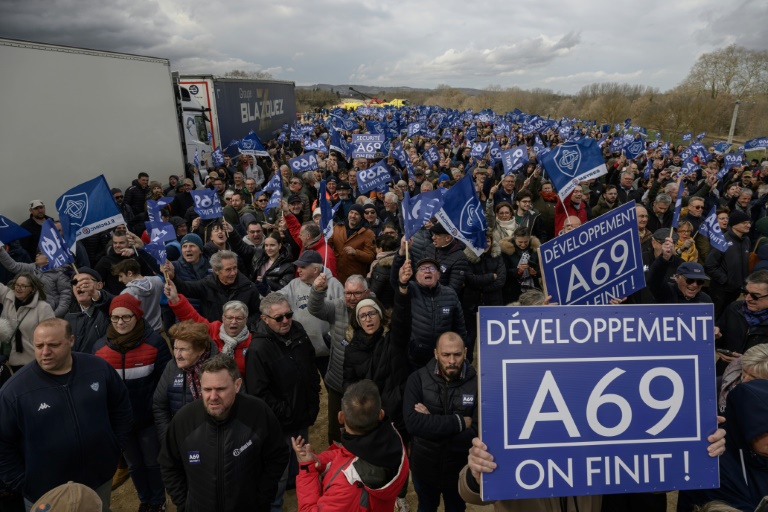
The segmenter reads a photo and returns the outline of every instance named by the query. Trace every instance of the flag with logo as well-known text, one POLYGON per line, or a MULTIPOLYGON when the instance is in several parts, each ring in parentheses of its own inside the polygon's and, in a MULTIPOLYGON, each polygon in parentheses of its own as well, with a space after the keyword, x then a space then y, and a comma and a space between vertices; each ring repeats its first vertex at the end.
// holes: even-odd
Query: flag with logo
POLYGON ((764 149, 762 150, 768 149, 768 137, 762 137, 749 140, 744 144, 743 149, 745 151, 751 151, 755 150, 764 149))
POLYGON ((149 221, 161 221, 161 212, 164 207, 171 203, 175 199, 172 197, 162 197, 157 200, 147 200, 146 205, 147 209, 147 213, 149 221))
POLYGON ((682 141, 692 141, 692 132, 687 132, 682 135, 682 141))
POLYGON ((727 241, 719 225, 717 218, 717 205, 713 206, 708 215, 702 223, 699 229, 699 233, 708 237, 712 246, 722 252, 726 252, 731 243, 727 241))
POLYGON ((40 236, 38 247, 44 253, 48 260, 48 264, 41 269, 44 271, 61 267, 67 264, 74 263, 74 260, 52 219, 46 219, 42 226, 40 236))
POLYGON ((238 150, 242 154, 253 156, 267 156, 269 155, 265 147, 253 130, 251 130, 248 135, 247 135, 237 142, 238 150))
POLYGON ((281 204, 283 193, 281 189, 273 191, 273 192, 264 208, 265 213, 276 207, 280 206, 281 204))
POLYGON ((199 168, 199 158, 198 149, 196 146, 193 159, 193 163, 196 168, 199 168))
POLYGON ((623 148, 624 153, 627 159, 633 160, 646 151, 645 142, 643 138, 639 138, 634 140, 629 144, 623 148))
POLYGON ((330 239, 333 233, 333 219, 338 209, 341 205, 340 201, 333 208, 331 205, 327 197, 326 186, 326 180, 321 180, 318 199, 321 212, 321 219, 320 226, 326 241, 330 239))
POLYGON ((384 159, 375 165, 367 169, 360 169, 357 174, 358 189, 361 194, 365 194, 373 190, 386 191, 388 190, 386 183, 391 182, 392 178, 384 159))
POLYGON ((14 241, 31 235, 31 233, 6 217, 1 215, 0 216, 0 243, 4 244, 8 244, 14 241))
POLYGON ((101 175, 97 177, 70 189, 57 199, 56 206, 62 227, 63 237, 71 251, 75 251, 76 242, 94 234, 110 230, 125 223, 122 213, 115 201, 105 177, 101 175))
POLYGON ((162 265, 166 262, 167 256, 166 248, 163 242, 158 241, 147 244, 143 247, 143 250, 152 256, 158 264, 158 265, 162 265))
POLYGON ((282 180, 279 170, 273 176, 264 188, 263 191, 266 192, 273 191, 282 190, 282 180))
POLYGON ((145 222, 145 227, 151 243, 163 243, 173 241, 176 239, 175 229, 172 224, 165 222, 145 222))
POLYGON ((692 158, 687 158, 683 163, 681 167, 681 171, 680 171, 683 176, 687 176, 701 170, 700 166, 695 163, 692 158))
POLYGON ((431 167, 440 161, 440 157, 436 147, 433 144, 430 148, 423 152, 422 156, 427 163, 429 167, 431 167))
POLYGON ((682 179, 678 179, 678 192, 676 197, 675 206, 671 227, 673 228, 678 228, 682 206, 683 193, 685 189, 682 179))
POLYGON ((444 197, 447 192, 446 188, 439 188, 434 190, 422 192, 412 199, 407 191, 405 192, 402 204, 403 212, 404 230, 406 239, 410 240, 415 233, 444 206, 444 197))
POLYGON ((216 148, 212 153, 212 158, 214 166, 223 166, 224 164, 224 156, 220 148, 216 148))
POLYGON ((438 220, 451 235, 463 242, 478 256, 483 253, 487 245, 486 235, 487 223, 483 206, 478 198, 471 175, 467 174, 445 193, 443 206, 435 215, 438 220))
POLYGON ((472 144, 470 156, 480 159, 484 157, 488 147, 488 143, 480 142, 476 142, 472 144))
POLYGON ((739 153, 729 153, 724 155, 724 164, 722 170, 719 171, 716 177, 720 180, 734 167, 741 166, 743 162, 743 154, 739 153))
POLYGON ((593 138, 585 138, 578 141, 564 143, 540 158, 541 163, 551 180, 561 199, 568 197, 581 181, 598 178, 608 172, 600 149, 593 138))
POLYGON ((190 191, 195 204, 194 210, 201 219, 205 220, 223 217, 223 211, 218 194, 214 189, 194 190, 190 191))
POLYGON ((504 170, 504 174, 507 175, 515 172, 519 169, 526 163, 529 161, 527 146, 524 144, 501 152, 501 158, 504 170))

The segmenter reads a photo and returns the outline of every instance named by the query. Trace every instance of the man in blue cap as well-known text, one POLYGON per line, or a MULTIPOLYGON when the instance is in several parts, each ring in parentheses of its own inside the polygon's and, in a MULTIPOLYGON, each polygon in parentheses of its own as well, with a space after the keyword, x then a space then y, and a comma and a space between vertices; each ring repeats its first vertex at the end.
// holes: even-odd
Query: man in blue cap
POLYGON ((661 248, 661 253, 659 257, 655 258, 649 269, 647 277, 647 284, 657 303, 667 304, 672 303, 712 303, 711 297, 702 290, 703 285, 711 279, 706 274, 703 266, 696 262, 686 262, 679 264, 675 273, 674 282, 670 282, 665 279, 669 265, 673 264, 675 251, 674 243, 672 238, 666 238, 661 248))

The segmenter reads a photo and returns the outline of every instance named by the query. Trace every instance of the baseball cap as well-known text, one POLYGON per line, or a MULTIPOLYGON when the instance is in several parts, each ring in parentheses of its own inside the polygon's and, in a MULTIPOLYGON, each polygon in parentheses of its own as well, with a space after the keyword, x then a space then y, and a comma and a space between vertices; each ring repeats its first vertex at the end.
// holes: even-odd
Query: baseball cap
POLYGON ((37 199, 30 201, 30 208, 33 209, 41 206, 45 206, 43 202, 41 200, 37 199))
POLYGON ((64 512, 100 512, 102 509, 102 502, 97 493, 92 489, 84 485, 70 481, 51 490, 46 493, 32 506, 31 510, 37 511, 64 512))
POLYGON ((431 263, 432 264, 436 267, 439 272, 440 270, 440 265, 438 261, 436 259, 432 258, 422 258, 422 259, 418 261, 415 267, 415 269, 417 269, 421 266, 425 264, 431 263))
POLYGON ((702 265, 698 263, 694 262, 685 262, 677 267, 676 274, 679 276, 695 279, 699 279, 710 280, 710 277, 707 276, 702 265))
POLYGON ((288 202, 289 204, 298 203, 296 202, 301 203, 302 201, 301 197, 299 195, 293 194, 295 195, 291 195, 288 199, 288 202))
POLYGON ((299 267, 304 267, 310 264, 323 264, 323 260, 321 256, 317 251, 311 250, 304 251, 293 264, 299 267))
POLYGON ((434 224, 429 230, 432 234, 442 234, 446 235, 450 234, 448 232, 442 224, 438 222, 438 223, 434 224))
POLYGON ((677 242, 679 238, 678 234, 673 232, 670 236, 670 229, 666 228, 658 228, 653 234, 654 239, 660 242, 664 242, 668 238, 672 238, 674 242, 677 242))

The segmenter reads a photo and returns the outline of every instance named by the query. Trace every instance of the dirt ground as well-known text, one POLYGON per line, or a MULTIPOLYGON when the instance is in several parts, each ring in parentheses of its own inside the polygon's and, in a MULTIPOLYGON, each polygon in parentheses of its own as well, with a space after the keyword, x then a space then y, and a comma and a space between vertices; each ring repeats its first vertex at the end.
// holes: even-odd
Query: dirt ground
MULTIPOLYGON (((138 510, 139 504, 135 489, 130 479, 126 483, 112 493, 111 508, 112 512, 134 512, 138 510)), ((322 387, 320 411, 315 426, 310 428, 310 442, 317 452, 322 451, 319 447, 324 446, 326 437, 327 413, 327 395, 322 387)), ((294 512, 298 510, 295 489, 285 492, 283 510, 294 512)), ((667 504, 667 512, 676 512, 677 492, 668 493, 667 504)), ((409 486, 409 491, 407 497, 412 512, 417 512, 417 498, 412 486, 409 486)), ((466 509, 470 512, 489 512, 493 511, 493 506, 480 506, 468 505, 466 509)), ((176 508, 168 499, 168 511, 176 512, 176 508)), ((443 512, 442 505, 438 510, 443 512)))

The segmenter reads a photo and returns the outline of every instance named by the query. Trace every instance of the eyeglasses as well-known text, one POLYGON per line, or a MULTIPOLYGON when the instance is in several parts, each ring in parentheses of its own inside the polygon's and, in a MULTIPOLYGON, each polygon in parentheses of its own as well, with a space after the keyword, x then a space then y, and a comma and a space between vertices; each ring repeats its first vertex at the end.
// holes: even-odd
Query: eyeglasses
POLYGON ((122 320, 125 323, 129 322, 131 319, 135 317, 134 313, 129 315, 114 315, 110 316, 110 321, 115 324, 122 320))
POLYGON ((366 293, 367 289, 363 291, 346 291, 345 290, 344 295, 348 297, 353 297, 358 298, 362 297, 364 293, 366 293))
POLYGON ((23 284, 19 283, 17 283, 13 286, 17 289, 25 289, 32 288, 32 285, 23 284))
POLYGON ((371 319, 377 316, 378 316, 378 311, 374 309, 366 313, 360 313, 357 318, 361 321, 363 321, 367 319, 371 319))
POLYGON ((524 204, 530 204, 533 203, 529 200, 520 200, 519 203, 524 204))
POLYGON ((437 271, 437 267, 433 265, 429 265, 431 266, 422 266, 418 267, 418 271, 425 272, 435 272, 437 271))
POLYGON ((114 196, 115 201, 116 200, 120 200, 123 199, 124 196, 120 195, 118 195, 114 196))
POLYGON ((288 312, 274 317, 264 314, 264 316, 273 320, 279 323, 281 322, 285 319, 290 319, 293 317, 294 313, 291 311, 288 312))
POLYGON ((703 208, 703 205, 697 205, 699 206, 693 205, 689 205, 688 209, 694 209, 698 210, 703 208))
POLYGON ((704 285, 706 281, 702 279, 695 279, 684 277, 685 281, 687 285, 695 284, 699 286, 703 286, 704 285))
POLYGON ((750 292, 745 288, 743 288, 741 292, 745 294, 745 298, 750 298, 755 301, 768 297, 768 294, 760 295, 750 292))
POLYGON ((267 202, 267 199, 257 199, 257 202, 267 202))
POLYGON ((240 316, 224 315, 223 318, 226 321, 236 321, 241 322, 245 320, 245 316, 240 316))

